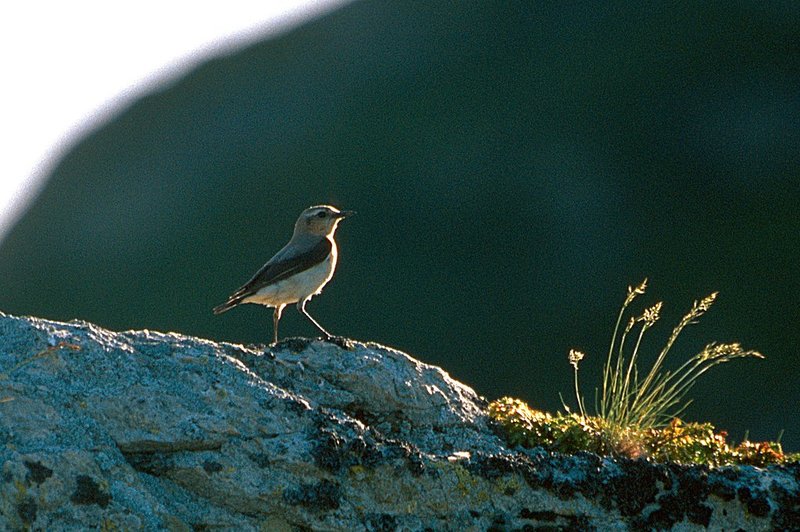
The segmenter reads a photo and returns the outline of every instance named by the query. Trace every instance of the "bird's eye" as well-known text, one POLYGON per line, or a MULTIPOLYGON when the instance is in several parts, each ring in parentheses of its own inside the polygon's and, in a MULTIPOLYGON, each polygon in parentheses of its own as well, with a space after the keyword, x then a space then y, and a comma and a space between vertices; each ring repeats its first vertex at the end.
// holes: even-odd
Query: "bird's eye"
POLYGON ((324 211, 320 211, 317 215, 317 217, 321 218, 325 218, 326 216, 326 212, 324 211))

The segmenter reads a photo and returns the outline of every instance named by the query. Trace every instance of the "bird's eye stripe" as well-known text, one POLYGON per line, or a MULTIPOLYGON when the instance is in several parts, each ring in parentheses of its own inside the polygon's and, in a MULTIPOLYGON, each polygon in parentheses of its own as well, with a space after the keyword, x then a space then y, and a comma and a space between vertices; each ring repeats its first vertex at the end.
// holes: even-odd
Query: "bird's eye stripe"
POLYGON ((325 211, 320 211, 317 215, 318 217, 323 218, 327 215, 326 214, 325 211))

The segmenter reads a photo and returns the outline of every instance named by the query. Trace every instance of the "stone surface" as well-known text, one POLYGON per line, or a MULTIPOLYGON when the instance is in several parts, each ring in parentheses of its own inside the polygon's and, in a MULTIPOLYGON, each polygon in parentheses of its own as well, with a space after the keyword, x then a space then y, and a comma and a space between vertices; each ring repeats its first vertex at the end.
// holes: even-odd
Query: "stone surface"
POLYGON ((0 315, 0 530, 74 530, 92 528, 131 530, 287 530, 308 528, 329 530, 514 529, 533 527, 604 529, 701 528, 763 530, 800 528, 799 467, 709 469, 603 458, 592 455, 556 456, 537 450, 509 449, 493 431, 484 413, 485 401, 441 370, 378 344, 350 342, 348 348, 316 340, 290 339, 272 347, 236 345, 149 331, 111 332, 84 322, 65 323, 0 315))

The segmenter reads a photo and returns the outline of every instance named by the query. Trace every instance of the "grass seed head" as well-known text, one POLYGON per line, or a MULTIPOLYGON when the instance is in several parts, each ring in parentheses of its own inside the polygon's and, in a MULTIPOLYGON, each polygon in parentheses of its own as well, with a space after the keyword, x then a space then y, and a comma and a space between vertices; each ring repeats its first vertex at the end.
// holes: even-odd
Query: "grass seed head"
POLYGON ((577 350, 571 349, 568 356, 569 362, 577 372, 579 363, 585 356, 585 354, 577 350))
POLYGON ((654 305, 646 309, 643 313, 636 321, 640 321, 644 322, 645 326, 648 327, 652 326, 660 317, 660 311, 664 302, 659 302, 654 305))

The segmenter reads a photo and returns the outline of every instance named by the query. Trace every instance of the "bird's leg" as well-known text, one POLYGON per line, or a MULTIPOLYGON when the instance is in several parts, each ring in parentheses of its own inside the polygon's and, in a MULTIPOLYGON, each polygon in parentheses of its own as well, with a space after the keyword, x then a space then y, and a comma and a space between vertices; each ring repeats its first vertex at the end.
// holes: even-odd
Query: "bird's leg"
POLYGON ((298 311, 306 317, 322 332, 327 340, 333 337, 305 310, 305 307, 307 300, 300 300, 297 304, 298 311))
POLYGON ((278 326, 281 315, 285 305, 277 305, 274 310, 273 320, 274 326, 274 341, 273 343, 277 344, 278 340, 278 326))

